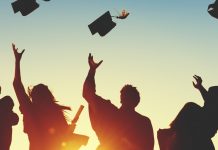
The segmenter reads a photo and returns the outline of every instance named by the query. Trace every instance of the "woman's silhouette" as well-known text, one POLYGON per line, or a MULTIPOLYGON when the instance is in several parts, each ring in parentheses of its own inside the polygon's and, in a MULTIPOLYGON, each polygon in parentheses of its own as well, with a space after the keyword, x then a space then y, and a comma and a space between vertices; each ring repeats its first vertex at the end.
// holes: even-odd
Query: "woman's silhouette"
POLYGON ((170 125, 171 128, 163 130, 161 139, 161 129, 159 132, 159 144, 162 150, 215 150, 213 143, 211 139, 216 133, 218 125, 217 121, 218 91, 218 87, 216 86, 210 87, 208 91, 204 88, 202 84, 202 80, 200 76, 195 75, 193 76, 197 83, 192 82, 194 87, 199 90, 204 100, 204 106, 202 107, 192 102, 187 102, 170 125), (171 133, 166 135, 164 139, 164 133, 171 133), (168 140, 165 140, 167 136, 168 140))
POLYGON ((170 125, 171 129, 174 133, 172 139, 172 143, 169 143, 172 145, 169 145, 169 150, 200 150, 199 147, 200 144, 203 144, 204 141, 201 139, 202 127, 202 108, 196 104, 191 102, 187 103, 184 106, 170 125), (201 141, 202 143, 199 143, 201 141))
POLYGON ((20 54, 14 44, 12 45, 13 49, 15 58, 15 75, 13 84, 15 92, 17 96, 20 106, 20 110, 23 115, 24 131, 28 136, 30 144, 29 150, 61 150, 65 142, 65 136, 70 133, 68 125, 65 117, 63 111, 71 109, 68 107, 62 106, 57 104, 54 97, 46 85, 42 84, 39 84, 33 87, 32 89, 28 88, 28 94, 26 93, 23 85, 21 79, 20 67, 20 63, 24 50, 20 54))

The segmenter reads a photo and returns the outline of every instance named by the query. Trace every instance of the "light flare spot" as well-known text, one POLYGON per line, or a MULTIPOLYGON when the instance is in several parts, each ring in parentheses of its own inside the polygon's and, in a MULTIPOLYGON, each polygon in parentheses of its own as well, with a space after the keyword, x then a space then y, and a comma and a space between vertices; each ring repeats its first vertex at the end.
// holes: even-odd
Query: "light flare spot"
POLYGON ((55 134, 56 130, 55 132, 55 128, 52 127, 48 129, 49 134, 55 134))
POLYGON ((61 145, 62 147, 66 147, 67 143, 66 142, 62 142, 61 145))

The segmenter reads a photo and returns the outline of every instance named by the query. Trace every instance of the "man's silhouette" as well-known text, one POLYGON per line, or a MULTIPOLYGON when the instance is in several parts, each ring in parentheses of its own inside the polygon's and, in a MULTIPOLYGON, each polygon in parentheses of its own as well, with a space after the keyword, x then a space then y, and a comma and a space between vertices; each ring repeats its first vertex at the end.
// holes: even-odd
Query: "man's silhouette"
POLYGON ((19 119, 17 114, 13 112, 14 103, 11 97, 10 96, 6 96, 1 99, 0 100, 0 150, 9 150, 10 148, 11 143, 12 139, 12 126, 17 125, 19 120, 19 119))
POLYGON ((130 85, 126 85, 122 88, 120 97, 122 106, 118 108, 112 104, 109 100, 106 100, 96 94, 95 83, 95 78, 94 80, 96 70, 102 62, 95 63, 91 54, 89 54, 88 61, 90 67, 87 78, 84 83, 83 92, 83 96, 89 104, 89 111, 90 119, 92 127, 96 133, 100 142, 100 144, 96 150, 153 150, 154 144, 153 130, 150 119, 146 117, 141 115, 135 111, 135 108, 138 104, 140 100, 140 95, 136 88, 130 85))

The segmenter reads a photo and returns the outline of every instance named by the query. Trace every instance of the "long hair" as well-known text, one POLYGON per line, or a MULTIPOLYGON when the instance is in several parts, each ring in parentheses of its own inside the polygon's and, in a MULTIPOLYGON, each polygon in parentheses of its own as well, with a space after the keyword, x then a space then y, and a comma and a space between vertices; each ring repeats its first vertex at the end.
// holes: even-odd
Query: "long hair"
POLYGON ((55 105, 59 107, 59 108, 65 110, 63 109, 70 110, 70 107, 63 106, 59 105, 55 99, 55 98, 52 93, 49 89, 48 86, 47 86, 43 84, 39 84, 37 85, 32 88, 28 87, 28 93, 29 97, 32 101, 33 104, 42 105, 55 105))
POLYGON ((202 115, 201 109, 202 110, 200 106, 192 102, 189 102, 188 104, 187 102, 170 125, 172 130, 173 129, 185 133, 190 133, 194 132, 193 128, 194 129, 198 128, 201 124, 200 123, 202 115))
POLYGON ((32 103, 37 104, 50 104, 55 103, 55 99, 53 95, 46 85, 42 84, 39 84, 37 85, 32 88, 28 87, 28 93, 29 97, 32 101, 32 103))
POLYGON ((35 110, 35 114, 37 114, 37 119, 43 124, 56 124, 61 128, 63 128, 67 126, 67 118, 64 114, 64 110, 71 110, 70 107, 59 105, 55 99, 55 98, 52 93, 46 85, 42 84, 38 84, 31 89, 32 88, 28 88, 28 93, 33 105, 33 109, 35 110))

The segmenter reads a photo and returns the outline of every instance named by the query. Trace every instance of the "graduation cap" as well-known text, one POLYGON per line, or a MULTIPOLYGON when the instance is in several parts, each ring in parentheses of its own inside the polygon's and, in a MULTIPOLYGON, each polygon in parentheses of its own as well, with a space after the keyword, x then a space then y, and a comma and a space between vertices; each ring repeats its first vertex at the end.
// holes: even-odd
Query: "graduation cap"
MULTIPOLYGON (((29 14, 35 10, 39 7, 39 4, 35 1, 37 0, 16 0, 15 2, 11 3, 14 13, 16 13, 20 11, 23 16, 25 16, 29 14)), ((49 0, 43 0, 46 1, 51 1, 49 0)))
POLYGON ((12 6, 14 13, 16 13, 20 11, 23 16, 25 16, 29 14, 39 7, 39 4, 35 2, 37 1, 35 0, 18 0, 14 2, 13 1, 12 6))
POLYGON ((101 16, 95 20, 95 21, 88 25, 89 28, 93 36, 95 33, 99 33, 100 36, 104 36, 105 35, 113 29, 116 25, 116 23, 112 21, 112 18, 109 11, 108 11, 101 16))
POLYGON ((208 8, 208 13, 213 17, 217 18, 218 20, 218 3, 216 0, 214 3, 209 5, 208 8))

